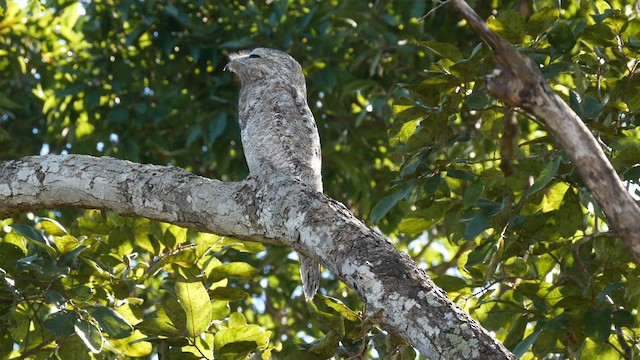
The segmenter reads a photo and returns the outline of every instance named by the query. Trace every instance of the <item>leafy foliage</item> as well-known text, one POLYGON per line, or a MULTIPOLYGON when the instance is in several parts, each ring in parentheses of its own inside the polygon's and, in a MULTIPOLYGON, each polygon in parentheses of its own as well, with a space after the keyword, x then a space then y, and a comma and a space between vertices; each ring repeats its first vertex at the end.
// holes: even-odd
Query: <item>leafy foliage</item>
MULTIPOLYGON (((569 160, 540 123, 489 98, 482 78, 495 68, 489 50, 446 6, 419 22, 430 6, 422 2, 273 1, 269 2, 126 1, 0 2, 0 139, 2 160, 40 153, 80 153, 112 156, 148 163, 172 164, 209 177, 238 181, 247 175, 235 119, 237 87, 231 74, 221 72, 229 52, 256 46, 283 47, 302 63, 308 80, 309 100, 319 125, 323 146, 323 176, 327 194, 344 202, 360 217, 379 227, 394 243, 427 268, 436 283, 519 356, 540 357, 617 358, 638 349, 639 276, 622 242, 612 232, 569 160)), ((254 352, 265 358, 350 358, 415 359, 415 351, 402 340, 375 327, 375 318, 363 317, 361 301, 330 274, 323 274, 322 295, 308 306, 302 298, 295 259, 290 250, 240 242, 141 219, 129 219, 97 211, 44 211, 4 221, 0 238, 0 357, 63 358, 209 358, 241 359, 254 352)), ((559 2, 547 0, 505 2, 470 0, 492 28, 541 65, 541 72, 601 141, 615 168, 638 194, 640 151, 637 112, 640 108, 637 67, 640 26, 630 0, 559 2)))
MULTIPOLYGON (((406 94, 393 103, 394 121, 390 134, 403 163, 395 192, 379 202, 374 208, 398 213, 399 224, 390 212, 385 221, 407 240, 415 258, 436 265, 431 268, 437 284, 444 288, 489 330, 495 331, 509 349, 520 356, 543 356, 556 353, 563 357, 600 358, 626 356, 638 351, 637 275, 637 270, 622 241, 613 234, 572 164, 542 125, 522 112, 516 113, 516 134, 507 133, 512 112, 487 96, 482 79, 494 66, 484 43, 466 51, 449 43, 427 41, 419 43, 439 59, 428 67, 420 84, 405 86, 406 94)), ((638 19, 623 10, 623 3, 602 1, 570 3, 560 10, 553 2, 534 1, 533 12, 504 8, 488 19, 488 26, 521 48, 523 52, 541 64, 543 74, 599 138, 618 173, 632 172, 640 161, 640 154, 635 149, 639 137, 636 98, 633 82, 638 75, 637 47, 632 45, 639 34, 638 19)), ((627 176, 631 187, 638 183, 638 176, 627 176)))
POLYGON ((231 315, 230 303, 246 297, 240 285, 255 275, 256 269, 245 263, 229 276, 216 275, 216 269, 223 267, 219 259, 226 252, 254 252, 263 250, 259 245, 240 243, 231 239, 205 234, 193 234, 173 225, 153 223, 143 219, 134 220, 90 210, 74 222, 70 231, 52 219, 37 219, 35 226, 12 224, 14 231, 6 234, 3 240, 3 281, 2 285, 3 331, 3 357, 19 355, 46 358, 54 354, 61 358, 77 358, 78 351, 96 353, 85 357, 112 358, 114 353, 120 356, 140 357, 152 354, 153 345, 177 358, 212 358, 212 349, 221 359, 235 353, 229 349, 241 342, 245 352, 261 350, 268 355, 273 348, 269 343, 270 332, 252 324, 252 335, 230 336, 228 331, 239 326, 231 320, 244 316, 236 311, 231 315), (245 280, 236 281, 231 277, 245 280))

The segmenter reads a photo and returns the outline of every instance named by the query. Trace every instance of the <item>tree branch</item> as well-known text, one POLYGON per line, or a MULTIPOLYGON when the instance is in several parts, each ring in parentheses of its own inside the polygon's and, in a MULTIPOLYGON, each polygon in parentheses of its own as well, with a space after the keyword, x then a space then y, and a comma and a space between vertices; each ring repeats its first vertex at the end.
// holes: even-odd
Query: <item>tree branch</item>
POLYGON ((448 298, 407 255, 397 250, 379 234, 368 228, 341 204, 286 176, 267 179, 251 178, 239 183, 226 183, 197 176, 179 169, 150 165, 143 165, 104 157, 100 158, 78 155, 56 156, 26 157, 26 158, 0 163, 0 218, 40 209, 69 207, 106 209, 124 215, 145 217, 222 235, 290 246, 322 263, 363 298, 368 310, 388 330, 398 334, 431 359, 516 359, 509 351, 448 298))
POLYGON ((575 165, 583 180, 605 213, 610 224, 624 240, 636 263, 640 263, 640 209, 626 189, 596 140, 577 114, 554 92, 543 77, 537 64, 532 60, 523 56, 509 43, 488 28, 486 24, 464 0, 450 0, 455 9, 460 12, 470 25, 491 47, 498 67, 493 74, 487 77, 487 88, 491 95, 513 107, 521 107, 545 123, 547 127, 575 165))

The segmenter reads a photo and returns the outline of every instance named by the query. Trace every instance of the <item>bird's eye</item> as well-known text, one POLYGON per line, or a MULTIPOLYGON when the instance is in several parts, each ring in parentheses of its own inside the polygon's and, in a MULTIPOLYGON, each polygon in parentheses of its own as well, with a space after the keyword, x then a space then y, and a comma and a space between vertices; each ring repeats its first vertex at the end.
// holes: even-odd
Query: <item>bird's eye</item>
POLYGON ((250 53, 249 58, 260 58, 262 57, 256 54, 251 54, 250 53))

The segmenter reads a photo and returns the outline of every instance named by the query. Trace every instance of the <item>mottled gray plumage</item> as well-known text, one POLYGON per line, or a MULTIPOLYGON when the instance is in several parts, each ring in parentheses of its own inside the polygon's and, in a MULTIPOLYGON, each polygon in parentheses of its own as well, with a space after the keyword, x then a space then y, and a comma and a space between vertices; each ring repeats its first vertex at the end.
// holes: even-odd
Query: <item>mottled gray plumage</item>
MULTIPOLYGON (((271 173, 287 173, 297 178, 322 193, 320 140, 315 121, 306 100, 306 86, 301 67, 296 60, 286 53, 278 50, 263 48, 257 48, 250 52, 242 52, 230 56, 230 61, 225 68, 237 74, 241 83, 239 103, 239 120, 243 147, 250 174, 256 176, 267 176, 271 173)), ((320 264, 310 258, 300 254, 300 270, 304 293, 308 300, 312 299, 317 291, 320 275, 320 264)))

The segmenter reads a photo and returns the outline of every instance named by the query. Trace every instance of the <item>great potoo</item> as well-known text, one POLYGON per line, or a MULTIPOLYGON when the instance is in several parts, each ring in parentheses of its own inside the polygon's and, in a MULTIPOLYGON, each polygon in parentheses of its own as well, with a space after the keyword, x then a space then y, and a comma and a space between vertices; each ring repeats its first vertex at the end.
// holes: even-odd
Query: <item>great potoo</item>
MULTIPOLYGON (((320 140, 315 120, 306 100, 306 86, 302 68, 296 60, 286 53, 278 50, 263 48, 258 48, 253 50, 231 55, 230 61, 225 68, 237 74, 241 83, 239 102, 239 120, 242 142, 247 163, 251 176, 267 176, 274 173, 285 173, 297 178, 317 191, 322 193, 320 140)), ((320 264, 314 260, 299 253, 300 271, 305 298, 310 301, 318 290, 320 275, 320 264)))

